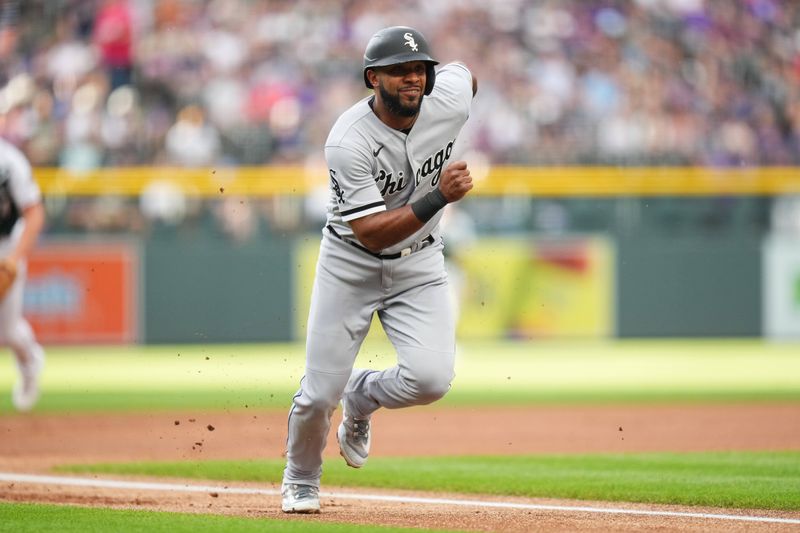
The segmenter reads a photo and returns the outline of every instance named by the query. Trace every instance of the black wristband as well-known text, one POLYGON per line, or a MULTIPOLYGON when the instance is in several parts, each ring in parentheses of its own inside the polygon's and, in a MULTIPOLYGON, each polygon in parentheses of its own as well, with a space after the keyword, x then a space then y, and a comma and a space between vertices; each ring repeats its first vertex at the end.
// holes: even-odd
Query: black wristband
POLYGON ((423 222, 427 222, 440 210, 445 206, 448 202, 442 192, 437 188, 411 204, 412 210, 417 218, 423 222))

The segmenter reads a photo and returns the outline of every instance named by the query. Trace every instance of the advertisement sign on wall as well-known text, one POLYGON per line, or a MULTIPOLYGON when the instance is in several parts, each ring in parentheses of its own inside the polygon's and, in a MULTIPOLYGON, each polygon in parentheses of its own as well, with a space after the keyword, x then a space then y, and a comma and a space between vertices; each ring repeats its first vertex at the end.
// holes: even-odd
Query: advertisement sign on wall
POLYGON ((614 336, 614 274, 613 249, 609 240, 599 237, 561 237, 556 239, 535 238, 527 239, 497 238, 480 240, 460 251, 458 263, 463 273, 459 296, 460 306, 459 335, 463 337, 501 338, 601 338, 614 336))
POLYGON ((135 342, 138 338, 138 253, 136 247, 128 243, 42 242, 29 259, 24 299, 24 313, 34 329, 40 342, 46 344, 69 343, 122 343, 135 342))
POLYGON ((773 338, 800 338, 800 239, 793 237, 770 236, 764 243, 763 256, 763 304, 764 332, 765 336, 773 338))

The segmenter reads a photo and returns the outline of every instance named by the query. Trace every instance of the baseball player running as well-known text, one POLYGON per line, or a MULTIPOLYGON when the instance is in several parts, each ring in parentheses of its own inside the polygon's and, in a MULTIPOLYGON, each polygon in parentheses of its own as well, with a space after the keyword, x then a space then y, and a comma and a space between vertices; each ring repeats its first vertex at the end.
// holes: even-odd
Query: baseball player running
POLYGON ((370 417, 379 407, 398 408, 432 403, 445 395, 454 376, 455 326, 438 227, 444 205, 462 199, 474 186, 465 161, 450 161, 457 136, 468 118, 478 81, 462 63, 451 63, 436 71, 427 41, 419 31, 409 27, 388 27, 374 34, 365 50, 363 75, 366 86, 375 92, 343 113, 331 129, 325 148, 331 191, 308 319, 305 373, 289 414, 286 466, 282 486, 282 511, 313 514, 320 511, 319 491, 323 451, 335 408, 341 400, 344 419, 336 431, 341 453, 349 467, 360 468, 367 462, 370 446, 370 417), (398 365, 385 370, 352 369, 375 312, 396 350, 398 365))
POLYGON ((39 377, 44 364, 44 351, 35 338, 32 328, 22 315, 24 286, 26 277, 26 259, 33 247, 44 225, 45 216, 39 187, 33 177, 30 164, 22 153, 7 141, 0 139, 0 344, 10 347, 15 357, 19 374, 19 380, 13 389, 12 400, 14 407, 20 411, 29 411, 39 399, 39 377))

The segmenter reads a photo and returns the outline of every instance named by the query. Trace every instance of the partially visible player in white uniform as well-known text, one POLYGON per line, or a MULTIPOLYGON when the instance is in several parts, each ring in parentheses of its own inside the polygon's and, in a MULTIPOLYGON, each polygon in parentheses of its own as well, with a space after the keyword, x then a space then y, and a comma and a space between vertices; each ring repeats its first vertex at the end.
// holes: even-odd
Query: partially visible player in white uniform
POLYGON ((23 294, 26 277, 27 259, 44 226, 45 215, 39 187, 33 177, 31 166, 22 152, 4 139, 0 139, 0 262, 13 265, 16 271, 16 276, 12 285, 0 302, 0 344, 9 347, 14 354, 19 374, 19 378, 12 392, 12 403, 18 411, 29 411, 39 399, 39 379, 44 363, 44 350, 37 342, 31 327, 23 316, 23 294))
POLYGON ((454 376, 455 326, 439 228, 443 207, 464 197, 474 186, 465 161, 451 161, 454 144, 468 117, 478 82, 463 63, 450 63, 437 71, 425 38, 412 27, 389 27, 378 32, 369 40, 364 57, 364 82, 375 94, 360 101, 340 116, 328 136, 325 148, 331 192, 308 319, 305 373, 289 414, 287 460, 282 487, 283 512, 318 512, 322 457, 333 412, 341 400, 344 418, 337 432, 340 451, 348 465, 359 469, 366 462, 370 446, 370 417, 378 408, 398 408, 431 403, 445 395, 454 376), (352 369, 375 312, 397 352, 398 364, 386 370, 352 369))

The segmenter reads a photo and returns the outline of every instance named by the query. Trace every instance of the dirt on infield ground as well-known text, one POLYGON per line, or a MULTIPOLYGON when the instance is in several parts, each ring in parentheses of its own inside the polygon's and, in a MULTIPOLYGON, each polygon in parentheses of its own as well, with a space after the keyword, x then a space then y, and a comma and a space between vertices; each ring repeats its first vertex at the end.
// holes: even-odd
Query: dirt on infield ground
MULTIPOLYGON (((783 450, 800 448, 800 403, 759 403, 730 405, 544 406, 517 408, 444 408, 434 406, 379 412, 373 420, 373 456, 670 451, 739 450, 783 450)), ((220 494, 212 492, 185 493, 0 482, 0 500, 159 510, 301 520, 485 531, 800 531, 800 525, 734 521, 695 517, 656 516, 549 510, 529 510, 392 502, 379 502, 323 496, 323 514, 312 516, 293 516, 280 513, 278 496, 220 494)), ((52 467, 60 464, 120 461, 278 458, 283 452, 286 434, 285 411, 229 411, 132 414, 28 415, 11 414, 0 416, 0 471, 50 475, 52 467)), ((372 493, 538 504, 768 516, 799 519, 800 513, 706 509, 616 503, 543 500, 368 490, 372 493)), ((332 430, 325 460, 341 460, 332 430)), ((323 485, 323 493, 368 492, 323 485)), ((270 486, 236 482, 236 486, 278 489, 277 483, 270 486)))

